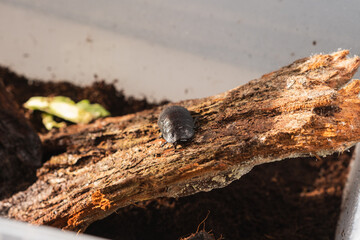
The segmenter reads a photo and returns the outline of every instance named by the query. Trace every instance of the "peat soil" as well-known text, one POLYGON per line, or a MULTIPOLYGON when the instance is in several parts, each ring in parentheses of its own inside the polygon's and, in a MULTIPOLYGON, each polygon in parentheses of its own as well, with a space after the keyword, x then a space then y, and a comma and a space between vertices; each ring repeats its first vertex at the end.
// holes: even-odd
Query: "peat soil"
MULTIPOLYGON (((86 233, 111 239, 128 240, 167 240, 184 238, 199 230, 204 230, 214 235, 216 239, 312 239, 334 239, 335 230, 340 211, 341 199, 348 172, 348 168, 353 150, 337 154, 318 160, 314 158, 302 158, 290 159, 258 166, 237 181, 224 188, 177 199, 171 198, 163 198, 152 201, 143 202, 120 209, 108 217, 90 225, 86 233), (209 212, 208 217, 198 230, 198 226, 203 221, 209 212)), ((123 91, 118 91, 113 84, 98 79, 90 86, 80 87, 67 82, 46 82, 28 79, 11 72, 8 68, 0 68, 0 77, 4 82, 7 89, 15 98, 20 106, 31 96, 54 96, 58 95, 67 96, 76 101, 88 99, 93 103, 98 102, 111 112, 112 116, 118 116, 143 110, 159 105, 158 103, 150 103, 145 99, 136 99, 125 95, 123 91)), ((42 125, 39 113, 22 110, 37 131, 42 133, 46 131, 42 125)))

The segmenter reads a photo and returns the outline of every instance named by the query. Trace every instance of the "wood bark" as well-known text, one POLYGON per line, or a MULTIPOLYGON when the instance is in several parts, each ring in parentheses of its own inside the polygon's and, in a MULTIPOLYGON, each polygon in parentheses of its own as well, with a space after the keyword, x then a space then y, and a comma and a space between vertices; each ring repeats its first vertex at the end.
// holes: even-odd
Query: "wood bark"
POLYGON ((0 213, 4 216, 36 224, 43 224, 83 232, 89 224, 110 214, 120 208, 136 202, 163 197, 179 197, 223 187, 250 171, 255 165, 290 158, 309 156, 323 156, 348 149, 360 140, 360 80, 350 80, 360 64, 360 57, 347 58, 348 51, 344 50, 327 55, 318 55, 298 60, 290 65, 265 75, 244 85, 215 96, 169 104, 187 107, 197 119, 197 127, 194 139, 175 150, 170 143, 162 147, 164 140, 160 138, 156 119, 164 106, 125 116, 102 119, 87 125, 76 125, 40 136, 45 149, 54 154, 39 170, 37 181, 26 190, 0 202, 0 213))
POLYGON ((41 159, 42 155, 41 150, 41 143, 39 137, 35 131, 27 121, 20 110, 19 106, 7 91, 1 78, 0 79, 0 199, 4 198, 6 194, 8 194, 20 189, 29 181, 35 177, 36 167, 41 166, 41 159))

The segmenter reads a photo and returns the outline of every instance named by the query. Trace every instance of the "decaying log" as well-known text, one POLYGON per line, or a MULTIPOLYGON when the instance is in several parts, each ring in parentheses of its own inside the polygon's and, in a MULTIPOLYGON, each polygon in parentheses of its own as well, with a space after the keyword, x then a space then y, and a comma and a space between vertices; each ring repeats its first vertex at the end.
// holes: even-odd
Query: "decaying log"
POLYGON ((215 96, 176 103, 189 109, 197 120, 198 127, 192 141, 176 149, 169 144, 162 146, 164 140, 159 138, 159 130, 156 122, 160 112, 165 106, 121 117, 108 118, 100 120, 88 125, 76 125, 41 136, 45 148, 58 153, 46 162, 38 172, 38 180, 28 189, 0 202, 0 213, 5 216, 37 224, 43 224, 82 232, 93 221, 103 218, 121 207, 134 203, 159 197, 179 197, 223 187, 250 171, 255 165, 290 158, 305 156, 323 156, 336 152, 346 150, 360 140, 360 80, 350 80, 360 64, 360 57, 347 58, 348 51, 340 51, 329 55, 318 55, 298 60, 292 64, 270 73, 239 87, 215 96))
POLYGON ((17 190, 19 191, 23 182, 35 177, 36 167, 41 167, 41 159, 42 155, 41 150, 41 143, 39 137, 35 131, 27 121, 21 112, 19 107, 13 98, 6 90, 2 79, 0 79, 0 199, 2 199, 8 194, 17 190))

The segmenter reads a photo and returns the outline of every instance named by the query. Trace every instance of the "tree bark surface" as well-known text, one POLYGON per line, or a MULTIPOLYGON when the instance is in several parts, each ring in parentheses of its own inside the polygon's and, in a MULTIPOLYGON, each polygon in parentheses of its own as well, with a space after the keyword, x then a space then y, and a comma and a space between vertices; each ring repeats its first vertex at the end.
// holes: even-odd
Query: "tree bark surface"
POLYGON ((4 216, 36 224, 43 224, 83 232, 89 224, 110 214, 120 208, 136 202, 163 197, 179 197, 223 187, 250 171, 255 165, 284 159, 306 156, 323 156, 348 149, 360 140, 360 80, 350 80, 360 64, 360 57, 347 58, 348 51, 344 50, 327 55, 318 55, 298 60, 290 65, 265 75, 244 85, 215 96, 200 99, 183 101, 125 116, 102 119, 87 125, 75 125, 41 136, 44 148, 55 153, 38 171, 36 182, 26 190, 0 202, 0 213, 4 216), (176 149, 170 144, 163 146, 164 140, 160 138, 157 118, 162 109, 170 105, 180 105, 186 107, 198 121, 194 138, 176 149))

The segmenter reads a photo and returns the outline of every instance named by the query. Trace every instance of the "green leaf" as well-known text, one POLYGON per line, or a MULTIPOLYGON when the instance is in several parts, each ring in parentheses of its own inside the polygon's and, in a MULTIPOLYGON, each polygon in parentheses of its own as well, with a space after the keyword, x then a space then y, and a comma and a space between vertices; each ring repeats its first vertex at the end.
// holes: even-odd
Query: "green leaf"
POLYGON ((80 108, 92 114, 93 118, 95 119, 97 118, 109 116, 111 114, 106 109, 99 104, 95 103, 96 104, 90 104, 89 100, 85 99, 80 101, 76 104, 79 108, 80 108))
POLYGON ((104 108, 98 104, 92 104, 87 100, 83 100, 77 103, 76 103, 69 98, 63 96, 47 97, 43 97, 37 96, 35 97, 31 97, 24 105, 24 107, 29 109, 42 111, 74 123, 88 123, 94 119, 101 117, 109 116, 111 114, 104 108))
POLYGON ((55 127, 58 128, 66 127, 66 123, 64 122, 57 122, 53 119, 53 115, 51 115, 47 113, 43 113, 41 114, 42 118, 42 121, 44 125, 47 130, 50 130, 55 127))

